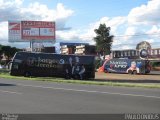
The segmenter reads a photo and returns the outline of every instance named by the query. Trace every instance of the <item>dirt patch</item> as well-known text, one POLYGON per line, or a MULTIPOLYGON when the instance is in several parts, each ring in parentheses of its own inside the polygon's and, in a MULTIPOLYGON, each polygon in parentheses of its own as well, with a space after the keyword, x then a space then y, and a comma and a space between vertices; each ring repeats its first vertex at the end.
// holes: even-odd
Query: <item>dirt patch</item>
POLYGON ((135 82, 140 83, 160 83, 160 72, 159 75, 156 71, 156 74, 152 73, 153 74, 141 75, 136 75, 122 74, 108 73, 96 72, 96 75, 95 80, 101 81, 105 81, 120 82, 133 82, 137 83, 135 82))
POLYGON ((160 67, 153 67, 152 70, 159 71, 160 71, 160 67))

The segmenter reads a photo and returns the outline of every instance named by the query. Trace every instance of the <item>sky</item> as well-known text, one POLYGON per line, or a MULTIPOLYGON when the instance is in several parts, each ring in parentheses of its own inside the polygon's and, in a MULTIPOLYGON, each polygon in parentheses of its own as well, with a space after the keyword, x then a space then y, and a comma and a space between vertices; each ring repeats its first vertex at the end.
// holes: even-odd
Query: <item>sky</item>
MULTIPOLYGON (((13 46, 21 48, 29 47, 29 43, 23 43, 25 42, 17 43, 18 42, 12 43, 8 43, 8 20, 37 20, 56 21, 56 41, 55 45, 57 46, 60 42, 83 42, 92 44, 96 44, 93 39, 96 35, 93 29, 97 29, 99 26, 99 24, 103 24, 105 23, 107 27, 112 27, 110 32, 114 37, 112 48, 114 50, 131 49, 135 49, 137 44, 142 41, 148 41, 152 46, 152 48, 160 48, 160 0, 0 0, 0 44, 13 46)), ((52 45, 54 44, 48 43, 52 45)))

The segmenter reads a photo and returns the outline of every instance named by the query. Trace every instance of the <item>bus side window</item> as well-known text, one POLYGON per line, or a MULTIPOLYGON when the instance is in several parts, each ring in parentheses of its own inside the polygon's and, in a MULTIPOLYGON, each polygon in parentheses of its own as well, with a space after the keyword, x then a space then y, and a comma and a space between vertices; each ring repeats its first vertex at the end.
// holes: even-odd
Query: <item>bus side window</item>
POLYGON ((18 64, 17 63, 13 63, 15 64, 11 64, 13 65, 13 69, 18 69, 18 64))

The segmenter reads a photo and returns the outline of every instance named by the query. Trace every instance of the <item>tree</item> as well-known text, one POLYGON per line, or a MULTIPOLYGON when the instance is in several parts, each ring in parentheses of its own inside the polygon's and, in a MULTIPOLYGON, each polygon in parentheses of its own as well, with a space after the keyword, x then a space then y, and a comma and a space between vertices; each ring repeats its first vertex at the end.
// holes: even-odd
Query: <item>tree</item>
POLYGON ((10 46, 4 46, 3 45, 2 50, 4 54, 7 59, 8 60, 9 60, 11 55, 10 56, 11 48, 10 46))
POLYGON ((3 52, 2 47, 2 45, 0 45, 0 60, 1 62, 3 52))
POLYGON ((11 50, 10 55, 11 59, 15 54, 16 52, 21 51, 15 47, 12 47, 11 50))
POLYGON ((2 46, 2 50, 7 59, 8 62, 14 55, 17 51, 18 51, 20 50, 14 47, 6 46, 2 46))
POLYGON ((97 52, 101 53, 100 52, 103 54, 105 60, 105 55, 109 55, 111 52, 112 44, 114 36, 112 35, 110 35, 110 27, 106 27, 106 25, 104 24, 100 24, 99 28, 94 30, 97 36, 95 37, 94 38, 95 43, 96 41, 96 46, 97 52))

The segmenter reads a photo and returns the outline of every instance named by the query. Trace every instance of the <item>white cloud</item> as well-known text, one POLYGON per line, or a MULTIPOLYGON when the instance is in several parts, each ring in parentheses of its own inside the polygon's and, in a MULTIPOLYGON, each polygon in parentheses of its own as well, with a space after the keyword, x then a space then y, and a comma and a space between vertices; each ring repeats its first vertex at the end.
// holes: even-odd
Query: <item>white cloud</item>
POLYGON ((22 3, 22 0, 17 0, 13 1, 9 0, 5 1, 7 0, 0 0, 0 13, 1 17, 0 15, 0 21, 7 21, 11 19, 19 19, 20 15, 19 13, 19 9, 22 3))
POLYGON ((159 42, 160 34, 160 27, 155 25, 153 25, 151 29, 146 32, 147 36, 148 34, 148 39, 145 41, 147 41, 153 45, 153 47, 159 47, 160 49, 160 40, 159 42))
POLYGON ((127 18, 122 16, 119 16, 111 18, 106 17, 102 17, 100 20, 95 23, 92 23, 92 25, 94 28, 94 29, 99 27, 99 24, 104 24, 105 23, 107 27, 111 27, 111 32, 114 33, 115 33, 118 27, 119 26, 125 23, 127 19, 125 19, 127 18))
POLYGON ((68 41, 72 40, 76 40, 80 38, 77 37, 79 37, 78 32, 74 30, 69 30, 71 31, 57 31, 56 34, 57 39, 62 40, 68 41))
POLYGON ((129 14, 128 17, 128 22, 131 24, 148 24, 146 25, 150 24, 153 25, 160 24, 159 22, 160 20, 160 0, 152 0, 148 1, 147 5, 142 5, 138 7, 132 9, 129 14))
POLYGON ((149 31, 146 32, 149 34, 159 34, 160 36, 160 28, 158 26, 155 25, 153 26, 152 27, 149 31))
POLYGON ((94 44, 94 43, 93 39, 96 35, 94 31, 94 29, 97 29, 98 28, 100 24, 104 24, 105 23, 107 27, 111 27, 111 34, 115 34, 118 27, 119 26, 125 23, 126 19, 125 17, 113 17, 115 18, 102 17, 100 20, 95 22, 96 23, 91 23, 87 28, 82 31, 78 33, 79 37, 77 37, 83 41, 91 43, 89 44, 94 44))
POLYGON ((132 38, 132 35, 135 35, 137 31, 136 28, 137 27, 132 26, 130 27, 128 27, 125 32, 124 35, 124 37, 123 37, 126 43, 126 40, 128 40, 132 38))
POLYGON ((155 40, 153 39, 146 39, 147 42, 151 43, 151 44, 155 42, 155 40))
POLYGON ((43 20, 52 21, 56 21, 56 26, 57 30, 61 30, 66 29, 65 24, 69 17, 73 15, 74 11, 65 7, 62 3, 58 3, 56 9, 50 9, 46 6, 48 5, 41 4, 37 2, 32 3, 27 7, 23 7, 23 0, 4 0, 0 0, 0 12, 1 16, 0 17, 0 21, 17 20, 43 20))
POLYGON ((7 44, 8 30, 8 22, 1 22, 0 25, 0 43, 5 44, 7 44))
MULTIPOLYGON (((128 20, 124 25, 125 26, 124 33, 122 33, 119 35, 123 37, 115 37, 114 44, 114 49, 119 49, 120 47, 117 47, 118 45, 122 47, 120 48, 126 48, 135 49, 136 44, 142 41, 148 41, 153 47, 158 45, 160 42, 159 43, 160 25, 160 15, 159 17, 160 11, 160 0, 150 0, 146 5, 142 5, 132 9, 131 10, 128 15, 129 16, 126 16, 128 20)), ((118 30, 116 31, 120 31, 119 25, 117 28, 118 30)), ((115 33, 116 34, 119 32, 115 33)))
POLYGON ((98 29, 99 25, 105 23, 107 27, 111 27, 111 34, 117 36, 122 36, 120 37, 115 37, 113 45, 113 49, 135 49, 137 43, 145 40, 149 42, 153 45, 157 45, 159 38, 158 33, 159 35, 160 33, 160 0, 150 0, 145 6, 145 4, 137 7, 130 10, 129 14, 126 16, 116 16, 112 18, 105 16, 99 19, 98 21, 91 23, 87 26, 77 29, 71 28, 73 29, 68 29, 68 27, 66 27, 66 23, 71 16, 73 15, 74 11, 68 8, 61 3, 58 3, 55 9, 49 9, 46 5, 38 3, 38 2, 31 3, 28 7, 23 7, 23 0, 0 0, 0 15, 1 13, 0 20, 0 33, 1 31, 0 38, 0 43, 2 43, 2 39, 6 44, 8 34, 7 32, 8 30, 7 25, 6 21, 10 19, 15 20, 47 20, 51 21, 55 20, 56 21, 57 29, 56 34, 57 42, 87 42, 91 44, 94 44, 93 38, 96 34, 95 35, 94 29, 98 29), (158 35, 151 35, 153 34, 157 34, 158 35), (140 35, 138 36, 135 35, 140 35))
POLYGON ((122 45, 124 46, 120 47, 119 46, 119 50, 123 49, 121 50, 129 49, 132 47, 129 45, 122 45))
POLYGON ((25 17, 22 19, 26 19, 27 18, 23 15, 28 14, 28 18, 27 19, 40 20, 55 21, 56 21, 57 30, 61 30, 66 29, 65 26, 66 22, 70 16, 72 16, 74 12, 73 10, 67 9, 65 7, 62 3, 58 3, 56 8, 55 10, 53 9, 47 9, 49 8, 45 5, 41 4, 37 2, 33 3, 31 3, 28 8, 22 8, 21 10, 21 14, 25 17))
POLYGON ((94 31, 95 28, 96 30, 99 26, 99 24, 103 24, 105 23, 107 27, 109 27, 114 28, 110 30, 112 31, 110 32, 115 33, 116 30, 118 26, 124 23, 126 19, 125 17, 116 17, 111 19, 107 17, 104 17, 99 20, 99 21, 92 23, 85 28, 86 29, 76 30, 73 29, 69 31, 57 31, 57 33, 56 31, 57 39, 61 39, 67 41, 73 41, 77 40, 78 43, 78 41, 81 42, 87 42, 91 44, 94 44, 94 40, 93 39, 96 35, 94 31))
POLYGON ((84 30, 76 30, 62 31, 58 31, 56 32, 57 42, 63 42, 61 41, 66 42, 82 42, 87 43, 94 44, 93 37, 94 33, 95 35, 94 30, 86 29, 86 31, 84 30))
POLYGON ((57 11, 55 16, 57 20, 58 19, 63 18, 67 18, 67 17, 72 15, 73 13, 73 11, 69 9, 70 10, 65 9, 64 5, 62 3, 58 3, 57 6, 57 10, 55 11, 57 11))
MULTIPOLYGON (((71 29, 68 27, 66 27, 66 23, 69 17, 73 15, 74 11, 70 9, 65 7, 62 3, 58 3, 55 9, 49 9, 46 5, 38 3, 38 2, 31 3, 28 7, 23 7, 23 0, 0 0, 0 34, 0 44, 9 44, 8 41, 8 25, 7 21, 10 20, 43 20, 52 21, 56 21, 56 30, 62 30, 71 29)), ((63 36, 62 37, 63 39, 63 36)))
POLYGON ((136 32, 136 28, 132 26, 133 27, 128 27, 125 32, 125 35, 134 35, 136 32))

